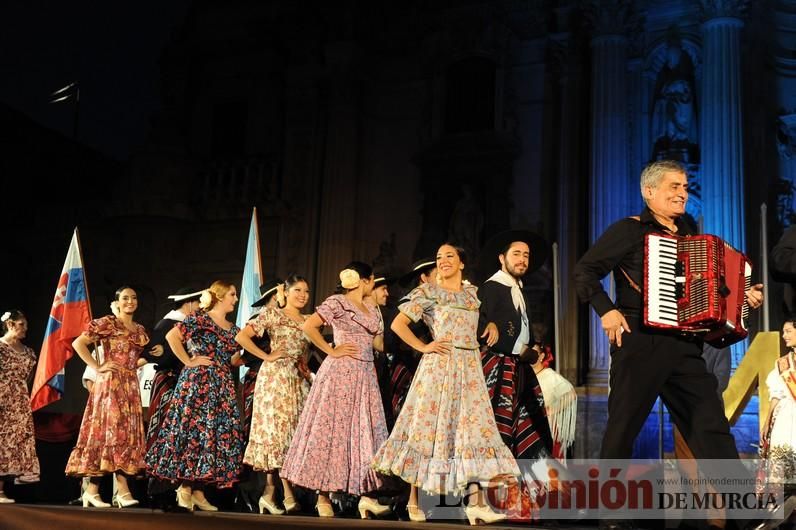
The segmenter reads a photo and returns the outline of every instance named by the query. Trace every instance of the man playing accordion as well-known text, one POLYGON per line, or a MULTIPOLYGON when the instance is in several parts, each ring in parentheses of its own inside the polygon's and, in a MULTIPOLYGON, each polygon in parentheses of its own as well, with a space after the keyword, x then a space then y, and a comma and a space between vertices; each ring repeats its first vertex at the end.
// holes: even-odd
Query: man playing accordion
MULTIPOLYGON (((608 419, 600 454, 602 459, 630 459, 634 441, 660 394, 674 421, 697 459, 738 459, 737 449, 716 390, 717 379, 708 372, 702 357, 702 341, 700 336, 644 326, 642 293, 638 286, 643 285, 644 249, 645 236, 650 233, 693 235, 695 231, 683 218, 688 197, 688 182, 685 168, 679 162, 663 160, 651 163, 643 170, 640 180, 641 193, 646 206, 638 217, 625 218, 611 225, 578 262, 575 269, 576 288, 581 301, 590 303, 601 319, 603 328, 611 345, 610 388, 608 403, 608 419), (601 285, 601 280, 613 271, 616 287, 616 300, 612 301, 601 285)), ((749 307, 756 308, 763 304, 762 284, 751 286, 745 294, 749 307)), ((628 523, 606 522, 601 527, 624 528, 628 523)))

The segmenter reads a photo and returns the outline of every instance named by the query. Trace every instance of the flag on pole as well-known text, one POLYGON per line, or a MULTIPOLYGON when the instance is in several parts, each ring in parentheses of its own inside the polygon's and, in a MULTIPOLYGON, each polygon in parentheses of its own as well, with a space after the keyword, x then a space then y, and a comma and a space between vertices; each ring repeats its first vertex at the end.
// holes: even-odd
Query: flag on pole
POLYGON ((83 330, 91 319, 91 312, 88 300, 88 293, 79 242, 78 231, 75 229, 57 286, 46 329, 31 393, 31 408, 35 411, 61 398, 64 390, 64 368, 67 361, 74 353, 71 343, 83 330))
POLYGON ((257 219, 257 211, 255 206, 252 216, 248 238, 246 255, 244 269, 239 292, 239 298, 236 324, 242 329, 246 324, 253 312, 251 305, 260 298, 259 287, 262 283, 263 279, 262 266, 259 239, 259 233, 257 219))

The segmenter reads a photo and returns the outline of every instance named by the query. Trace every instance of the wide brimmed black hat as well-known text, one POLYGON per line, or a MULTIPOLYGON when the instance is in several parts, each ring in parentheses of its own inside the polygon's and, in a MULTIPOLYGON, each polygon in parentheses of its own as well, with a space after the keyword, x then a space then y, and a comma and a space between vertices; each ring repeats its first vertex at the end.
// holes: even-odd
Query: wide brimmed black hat
POLYGON ((261 297, 250 306, 255 307, 260 307, 265 305, 276 292, 278 286, 283 284, 283 280, 276 278, 267 281, 259 287, 261 297))
POLYGON ((391 285, 397 281, 397 278, 394 277, 387 274, 377 271, 374 275, 374 289, 384 285, 391 285))
POLYGON ((184 303, 199 300, 203 291, 194 287, 183 287, 178 289, 176 293, 170 295, 166 298, 175 303, 184 303))
POLYGON ((398 281, 401 286, 405 288, 416 284, 421 274, 425 273, 436 267, 436 259, 432 257, 428 257, 417 261, 411 267, 410 271, 400 277, 398 281))
POLYGON ((521 241, 529 245, 530 253, 530 260, 528 269, 525 274, 532 273, 540 268, 548 258, 550 253, 550 246, 542 236, 528 230, 507 230, 494 235, 488 240, 480 252, 482 269, 484 273, 491 274, 494 267, 500 268, 499 254, 503 253, 512 242, 521 241))

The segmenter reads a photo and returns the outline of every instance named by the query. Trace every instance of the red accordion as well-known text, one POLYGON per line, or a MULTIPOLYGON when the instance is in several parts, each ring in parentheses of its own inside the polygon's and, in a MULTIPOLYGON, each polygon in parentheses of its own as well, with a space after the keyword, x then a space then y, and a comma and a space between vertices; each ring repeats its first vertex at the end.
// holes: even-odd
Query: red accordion
POLYGON ((748 334, 747 323, 749 309, 744 293, 750 288, 752 265, 746 256, 715 235, 681 236, 658 234, 647 234, 645 238, 643 299, 644 322, 646 326, 702 334, 704 341, 716 347, 724 347, 744 339, 748 334))

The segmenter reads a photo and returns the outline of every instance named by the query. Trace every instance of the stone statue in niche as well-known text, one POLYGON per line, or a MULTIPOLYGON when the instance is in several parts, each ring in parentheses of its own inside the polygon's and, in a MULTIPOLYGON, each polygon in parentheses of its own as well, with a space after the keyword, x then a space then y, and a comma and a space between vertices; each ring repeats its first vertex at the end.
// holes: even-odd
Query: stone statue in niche
POLYGON ((666 61, 658 74, 654 95, 652 118, 652 137, 655 143, 654 151, 657 158, 671 157, 686 162, 696 162, 694 150, 698 140, 698 127, 696 101, 694 66, 689 54, 684 51, 680 37, 674 32, 670 32, 667 44, 666 61), (677 151, 678 153, 667 152, 671 150, 677 151))
POLYGON ((480 205, 473 192, 471 185, 465 183, 462 187, 462 195, 455 205, 450 220, 448 237, 451 242, 461 246, 472 256, 481 247, 481 237, 484 225, 484 216, 480 205))

